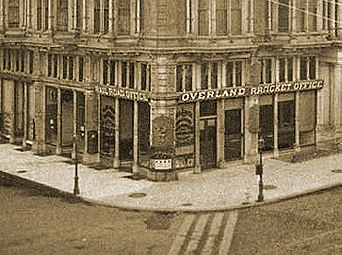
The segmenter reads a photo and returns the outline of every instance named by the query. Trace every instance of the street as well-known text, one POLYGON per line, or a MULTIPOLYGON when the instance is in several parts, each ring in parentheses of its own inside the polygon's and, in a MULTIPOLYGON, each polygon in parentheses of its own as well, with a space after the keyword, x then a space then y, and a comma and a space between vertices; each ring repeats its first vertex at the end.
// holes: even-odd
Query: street
POLYGON ((68 197, 64 197, 54 193, 21 186, 2 180, 0 184, 1 217, 0 248, 0 254, 185 254, 228 254, 263 254, 341 254, 342 248, 341 198, 342 192, 342 187, 278 203, 236 211, 216 212, 191 214, 183 213, 161 213, 128 211, 108 207, 93 205, 68 197))

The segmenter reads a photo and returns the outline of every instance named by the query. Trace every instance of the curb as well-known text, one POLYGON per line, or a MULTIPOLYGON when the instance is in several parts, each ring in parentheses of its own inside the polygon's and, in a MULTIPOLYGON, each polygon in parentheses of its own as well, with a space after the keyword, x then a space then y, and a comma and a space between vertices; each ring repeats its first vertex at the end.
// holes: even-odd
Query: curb
POLYGON ((117 203, 108 203, 88 198, 81 195, 75 195, 72 193, 68 192, 40 183, 12 174, 5 172, 0 170, 0 178, 2 178, 13 181, 14 183, 23 185, 27 187, 32 187, 39 190, 45 190, 50 191, 59 195, 64 198, 76 200, 83 202, 106 207, 115 208, 122 210, 135 211, 147 212, 166 213, 194 213, 217 212, 228 211, 244 209, 256 207, 277 203, 288 200, 311 194, 339 187, 342 187, 342 183, 336 183, 327 185, 317 188, 315 188, 271 199, 266 200, 262 202, 254 202, 247 204, 235 205, 223 207, 219 207, 200 209, 180 208, 176 209, 172 208, 152 208, 133 206, 123 206, 117 203))
POLYGON ((83 199, 73 194, 50 186, 27 179, 16 175, 5 172, 4 172, 0 170, 0 179, 10 180, 16 184, 19 184, 25 187, 29 187, 34 188, 38 190, 44 190, 53 193, 58 194, 60 197, 68 199, 79 200, 84 202, 88 202, 83 199))

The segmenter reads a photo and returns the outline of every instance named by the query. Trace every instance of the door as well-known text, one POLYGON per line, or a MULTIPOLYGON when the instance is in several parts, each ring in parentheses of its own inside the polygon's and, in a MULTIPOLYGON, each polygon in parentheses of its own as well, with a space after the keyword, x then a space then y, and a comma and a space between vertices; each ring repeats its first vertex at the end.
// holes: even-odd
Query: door
POLYGON ((242 114, 241 109, 234 109, 232 110, 226 110, 225 113, 225 142, 224 146, 225 150, 225 160, 227 161, 237 159, 241 159, 243 156, 243 135, 242 118, 242 114))
POLYGON ((279 102, 278 107, 279 110, 278 115, 278 123, 279 127, 278 130, 279 148, 291 148, 295 142, 295 101, 293 100, 289 100, 291 101, 287 101, 279 102))
POLYGON ((203 169, 206 169, 211 168, 216 166, 217 153, 216 138, 216 119, 201 119, 200 122, 200 145, 201 165, 203 169))
POLYGON ((265 151, 273 150, 274 146, 274 109, 273 105, 261 105, 260 108, 260 112, 259 116, 260 120, 260 134, 262 138, 263 138, 265 142, 263 148, 264 152, 265 151))

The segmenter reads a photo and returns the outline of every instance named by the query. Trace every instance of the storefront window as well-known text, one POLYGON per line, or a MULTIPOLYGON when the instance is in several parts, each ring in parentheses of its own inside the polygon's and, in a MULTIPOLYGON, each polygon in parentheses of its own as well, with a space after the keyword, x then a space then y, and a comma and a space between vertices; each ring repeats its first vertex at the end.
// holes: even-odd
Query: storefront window
POLYGON ((104 155, 112 157, 114 153, 115 145, 115 115, 114 102, 114 98, 103 96, 101 96, 101 128, 100 132, 101 142, 101 154, 104 155))
POLYGON ((175 164, 177 168, 181 168, 192 167, 194 163, 194 145, 195 141, 194 130, 195 121, 194 116, 194 104, 183 104, 178 106, 176 111, 175 134, 176 158, 176 162, 175 164))

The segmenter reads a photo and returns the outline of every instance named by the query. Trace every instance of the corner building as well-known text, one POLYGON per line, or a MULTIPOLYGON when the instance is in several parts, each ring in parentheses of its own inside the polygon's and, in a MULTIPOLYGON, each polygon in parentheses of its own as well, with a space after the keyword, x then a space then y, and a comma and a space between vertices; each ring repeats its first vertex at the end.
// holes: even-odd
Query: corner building
POLYGON ((145 173, 158 168, 166 168, 170 161, 150 161, 156 155, 172 159, 172 167, 177 170, 188 169, 198 173, 205 169, 229 167, 232 162, 254 164, 257 158, 259 136, 265 139, 265 150, 277 157, 284 150, 300 150, 305 146, 317 146, 330 137, 340 137, 342 130, 342 0, 171 0, 0 0, 0 123, 2 137, 11 143, 19 144, 39 154, 60 154, 75 157, 76 149, 85 164, 103 164, 116 168, 128 166, 136 173, 145 173), (73 136, 77 137, 77 148, 73 140, 73 136))

